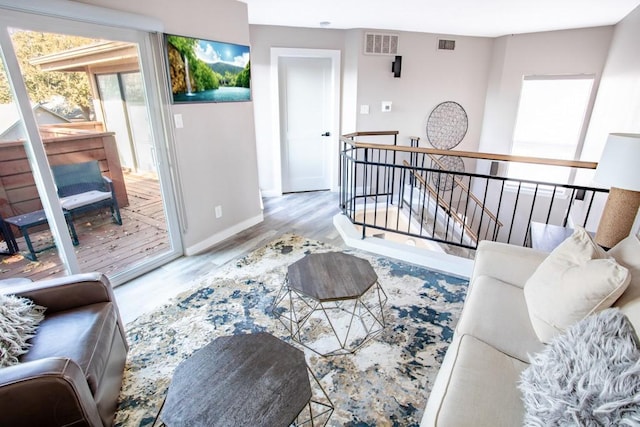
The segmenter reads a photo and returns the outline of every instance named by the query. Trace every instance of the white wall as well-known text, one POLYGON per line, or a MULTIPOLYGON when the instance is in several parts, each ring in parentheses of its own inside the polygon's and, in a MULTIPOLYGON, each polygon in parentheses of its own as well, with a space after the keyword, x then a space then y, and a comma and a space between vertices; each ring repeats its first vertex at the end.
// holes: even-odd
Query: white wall
POLYGON ((482 121, 492 46, 492 39, 471 37, 453 37, 457 42, 455 52, 436 51, 438 35, 418 33, 400 32, 399 52, 403 57, 402 77, 394 78, 390 70, 394 56, 364 55, 362 51, 364 30, 330 30, 250 25, 252 48, 252 80, 256 118, 256 134, 260 187, 266 194, 276 191, 279 171, 275 166, 279 143, 273 139, 274 111, 278 104, 271 90, 270 48, 275 47, 334 49, 342 51, 342 99, 341 108, 342 132, 381 130, 400 130, 398 144, 409 145, 408 136, 419 136, 427 144, 425 127, 427 117, 433 108, 443 101, 456 101, 464 107, 469 118, 469 129, 458 149, 476 150, 478 146, 482 121), (381 113, 381 101, 393 101, 392 113, 381 113), (371 107, 368 115, 359 114, 360 104, 371 107))
POLYGON ((394 56, 366 55, 362 53, 362 39, 364 30, 353 30, 359 33, 358 39, 360 44, 358 62, 357 131, 399 130, 398 145, 409 145, 408 137, 417 136, 421 138, 421 146, 429 146, 426 134, 426 121, 433 108, 445 101, 457 101, 466 111, 469 121, 469 127, 463 142, 454 149, 463 150, 476 150, 479 142, 483 116, 493 39, 477 37, 443 36, 433 34, 406 32, 393 32, 399 34, 399 45, 398 54, 402 56, 402 72, 400 78, 394 78, 391 69, 394 56), (455 51, 437 51, 438 38, 455 39, 455 51), (392 112, 381 112, 381 101, 393 101, 392 112), (369 115, 359 114, 359 105, 370 105, 369 115))
POLYGON ((342 101, 342 134, 352 133, 357 130, 357 113, 358 91, 358 73, 359 53, 362 48, 362 36, 360 31, 348 31, 345 35, 345 40, 343 64, 342 101))
MULTIPOLYGON (((182 188, 176 189, 183 194, 187 228, 183 235, 183 241, 187 254, 203 250, 231 234, 262 220, 259 194, 253 106, 253 102, 166 105, 171 114, 183 114, 184 128, 175 130, 175 144, 177 155, 177 166, 182 182, 182 188), (223 212, 222 218, 215 219, 213 208, 221 204, 223 212)), ((242 44, 250 44, 246 4, 233 0, 179 0, 83 0, 83 2, 124 11, 132 12, 156 18, 163 22, 165 32, 175 34, 242 44)))
MULTIPOLYGON (((640 38, 640 7, 638 7, 615 27, 606 65, 604 69, 589 128, 586 137, 581 159, 591 161, 598 161, 609 133, 619 132, 628 133, 640 133, 640 50, 637 45, 640 38)), ((600 212, 604 206, 605 198, 598 198, 594 204, 593 208, 600 212)), ((638 215, 633 230, 637 234, 640 230, 640 215, 638 215)), ((590 226, 595 229, 600 215, 596 215, 590 226)), ((588 181, 594 175, 590 174, 583 174, 583 180, 588 181)))
POLYGON ((600 157, 608 134, 613 132, 634 133, 640 133, 640 48, 638 44, 640 40, 640 7, 638 7, 616 26, 613 35, 611 46, 602 77, 583 151, 582 160, 597 161, 600 157))
POLYGON ((503 36, 495 40, 485 108, 485 113, 480 141, 480 151, 495 153, 510 153, 518 107, 522 78, 526 75, 590 74, 596 75, 596 88, 605 64, 613 30, 612 26, 595 28, 503 36))

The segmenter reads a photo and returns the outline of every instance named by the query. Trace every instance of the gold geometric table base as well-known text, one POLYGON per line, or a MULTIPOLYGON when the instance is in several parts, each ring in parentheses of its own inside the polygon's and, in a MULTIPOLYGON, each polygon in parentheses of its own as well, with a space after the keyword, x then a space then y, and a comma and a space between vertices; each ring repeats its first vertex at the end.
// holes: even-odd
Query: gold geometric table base
POLYGON ((299 291, 290 287, 287 275, 272 308, 273 313, 282 323, 290 334, 292 340, 322 356, 330 356, 352 354, 381 332, 385 326, 385 322, 383 310, 387 300, 387 295, 377 281, 360 297, 330 300, 319 300, 303 294, 299 291))
POLYGON ((305 426, 309 426, 313 427, 318 426, 326 426, 334 410, 333 404, 319 381, 310 368, 307 367, 308 372, 311 379, 312 396, 307 405, 298 415, 292 426, 298 427, 305 426))

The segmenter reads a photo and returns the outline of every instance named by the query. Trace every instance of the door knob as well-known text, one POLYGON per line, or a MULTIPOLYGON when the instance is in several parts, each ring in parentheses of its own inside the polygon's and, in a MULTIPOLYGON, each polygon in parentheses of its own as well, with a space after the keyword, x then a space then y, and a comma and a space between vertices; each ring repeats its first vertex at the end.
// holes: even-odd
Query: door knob
POLYGON ((322 134, 321 135, 321 136, 325 136, 327 137, 331 135, 329 131, 326 132, 322 134))

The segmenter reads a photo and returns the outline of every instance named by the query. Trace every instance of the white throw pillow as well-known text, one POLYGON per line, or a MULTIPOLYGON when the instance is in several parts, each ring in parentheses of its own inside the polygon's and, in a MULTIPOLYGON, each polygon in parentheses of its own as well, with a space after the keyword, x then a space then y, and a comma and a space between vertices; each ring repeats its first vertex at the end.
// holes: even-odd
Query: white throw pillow
POLYGON ((630 275, 627 269, 619 264, 594 242, 584 228, 578 227, 573 234, 562 243, 544 260, 525 284, 524 293, 530 318, 534 331, 541 341, 547 343, 555 336, 563 332, 569 327, 589 315, 610 307, 626 289, 630 280, 630 275))
POLYGON ((34 304, 31 300, 13 295, 4 295, 0 294, 0 367, 10 366, 18 363, 18 356, 25 353, 30 345, 27 340, 35 335, 35 331, 44 317, 45 308, 34 304))
POLYGON ((616 307, 588 317, 569 328, 566 333, 557 337, 541 352, 531 357, 531 365, 522 372, 518 386, 521 391, 525 409, 524 426, 626 426, 637 425, 640 421, 640 353, 635 332, 627 318, 616 307))
POLYGON ((628 269, 631 276, 631 280, 629 286, 620 297, 613 305, 620 308, 632 323, 636 330, 640 330, 640 241, 636 235, 631 235, 620 242, 608 251, 608 255, 612 257, 621 265, 628 269))

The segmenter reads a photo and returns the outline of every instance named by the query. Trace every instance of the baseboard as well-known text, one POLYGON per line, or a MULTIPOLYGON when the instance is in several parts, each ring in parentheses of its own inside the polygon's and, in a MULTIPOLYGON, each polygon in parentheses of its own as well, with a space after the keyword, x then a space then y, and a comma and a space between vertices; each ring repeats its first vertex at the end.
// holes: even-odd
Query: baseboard
POLYGON ((459 277, 468 279, 471 275, 473 268, 473 260, 468 259, 444 253, 440 253, 378 238, 370 237, 362 238, 348 218, 343 214, 336 214, 333 218, 333 223, 347 246, 379 254, 400 260, 423 266, 429 269, 439 271, 459 277))
POLYGON ((282 192, 281 191, 273 190, 261 190, 261 196, 264 197, 278 197, 282 196, 282 192))
POLYGON ((186 256, 195 255, 209 249, 218 243, 246 229, 263 221, 264 219, 263 214, 261 213, 258 215, 250 218, 211 236, 205 240, 186 248, 184 252, 186 256))

